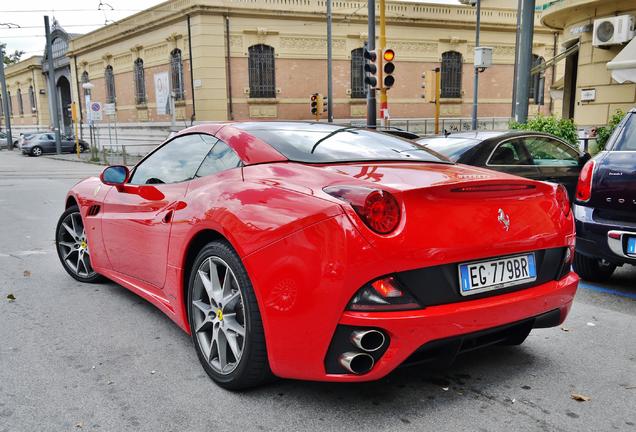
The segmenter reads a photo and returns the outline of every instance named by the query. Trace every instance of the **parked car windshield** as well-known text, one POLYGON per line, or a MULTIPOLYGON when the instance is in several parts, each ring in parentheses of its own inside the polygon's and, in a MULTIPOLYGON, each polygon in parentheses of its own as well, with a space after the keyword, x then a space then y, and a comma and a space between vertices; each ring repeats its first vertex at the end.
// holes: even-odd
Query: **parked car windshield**
POLYGON ((479 140, 466 138, 440 137, 434 137, 430 138, 426 138, 417 140, 418 143, 426 147, 449 158, 451 161, 456 162, 461 156, 466 151, 479 143, 479 140))
POLYGON ((290 160, 299 162, 314 163, 348 162, 363 161, 418 161, 442 163, 450 163, 447 159, 411 141, 394 136, 369 130, 352 127, 311 123, 243 123, 236 126, 270 145, 290 160))
POLYGON ((625 151, 636 151, 636 119, 633 113, 626 121, 624 128, 622 129, 614 147, 614 150, 625 151))

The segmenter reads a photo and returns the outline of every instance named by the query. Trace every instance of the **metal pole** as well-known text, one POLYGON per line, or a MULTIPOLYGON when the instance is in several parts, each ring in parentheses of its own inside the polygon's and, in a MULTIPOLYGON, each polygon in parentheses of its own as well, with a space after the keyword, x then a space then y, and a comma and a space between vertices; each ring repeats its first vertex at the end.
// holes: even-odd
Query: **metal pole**
POLYGON ((518 75, 518 52, 517 48, 519 44, 520 27, 521 17, 520 11, 523 0, 518 0, 517 11, 516 35, 515 42, 515 53, 514 66, 512 86, 512 96, 511 113, 511 117, 514 117, 515 112, 516 100, 516 83, 518 75))
POLYGON ((12 151, 13 148, 13 143, 11 125, 9 109, 9 103, 5 78, 4 67, 4 52, 0 44, 0 83, 2 94, 2 99, 3 109, 5 120, 5 126, 7 138, 7 148, 12 151))
POLYGON ((52 110, 52 113, 56 144, 56 153, 61 155, 61 144, 60 125, 58 101, 55 86, 55 71, 52 53, 52 43, 48 16, 44 16, 44 20, 46 40, 46 46, 48 70, 49 98, 52 110))
MULTIPOLYGON (((327 12, 327 77, 328 81, 327 96, 327 108, 328 122, 333 123, 333 93, 332 70, 332 0, 326 0, 327 12)), ((322 107, 318 108, 322 110, 322 107)))
POLYGON ((441 105, 440 107, 441 87, 441 69, 436 67, 435 72, 435 133, 437 136, 440 132, 439 120, 440 118, 440 111, 441 105))
MULTIPOLYGON (((375 51, 375 0, 368 0, 368 51, 375 51)), ((367 100, 367 126, 370 128, 376 128, 376 101, 375 88, 368 87, 367 100)), ((379 58, 381 54, 377 56, 379 58)))
POLYGON ((529 95, 529 84, 530 72, 532 61, 532 48, 534 25, 534 16, 535 0, 526 0, 521 3, 521 8, 518 13, 521 15, 520 20, 520 24, 519 43, 516 48, 518 60, 518 75, 515 82, 516 92, 514 119, 516 122, 523 123, 527 122, 529 95))
MULTIPOLYGON (((472 130, 477 130, 478 101, 479 85, 479 67, 474 66, 473 102, 472 121, 472 130)), ((476 48, 480 46, 480 26, 481 4, 481 0, 477 0, 476 5, 476 27, 475 46, 476 48)))
POLYGON ((388 126, 387 122, 388 118, 388 105, 387 90, 384 85, 383 56, 384 51, 386 47, 386 33, 385 10, 385 0, 380 0, 380 30, 378 56, 378 77, 380 88, 380 101, 381 123, 383 127, 388 126))

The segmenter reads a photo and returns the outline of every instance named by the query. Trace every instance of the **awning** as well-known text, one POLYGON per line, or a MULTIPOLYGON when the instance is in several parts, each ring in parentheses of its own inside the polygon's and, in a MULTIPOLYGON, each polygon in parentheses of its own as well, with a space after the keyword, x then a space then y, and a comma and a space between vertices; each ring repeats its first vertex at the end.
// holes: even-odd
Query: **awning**
POLYGON ((534 67, 530 70, 530 74, 534 75, 544 71, 545 70, 558 62, 579 51, 580 47, 580 43, 578 42, 573 45, 569 47, 554 57, 534 67))
POLYGON ((636 83, 636 37, 629 42, 613 60, 607 63, 607 67, 610 71, 613 79, 620 83, 628 81, 636 83))

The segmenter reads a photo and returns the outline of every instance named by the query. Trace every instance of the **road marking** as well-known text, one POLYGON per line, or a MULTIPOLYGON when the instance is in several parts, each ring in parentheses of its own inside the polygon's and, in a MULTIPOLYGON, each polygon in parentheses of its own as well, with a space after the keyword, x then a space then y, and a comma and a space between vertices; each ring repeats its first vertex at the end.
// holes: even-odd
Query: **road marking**
POLYGON ((579 287, 602 293, 614 295, 631 299, 636 301, 636 293, 625 292, 613 289, 607 288, 603 288, 598 286, 586 284, 584 285, 580 284, 579 287))

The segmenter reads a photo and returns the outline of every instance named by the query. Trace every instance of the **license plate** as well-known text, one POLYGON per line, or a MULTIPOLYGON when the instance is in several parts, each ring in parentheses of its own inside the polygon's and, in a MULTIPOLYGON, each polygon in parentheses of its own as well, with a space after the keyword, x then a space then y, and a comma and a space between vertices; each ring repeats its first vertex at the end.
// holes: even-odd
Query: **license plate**
POLYGON ((459 264, 460 295, 466 296, 503 288, 526 283, 536 280, 537 276, 536 271, 536 266, 534 254, 530 253, 516 256, 459 264))
POLYGON ((636 237, 630 237, 628 238, 627 249, 627 254, 632 255, 636 255, 636 237))

